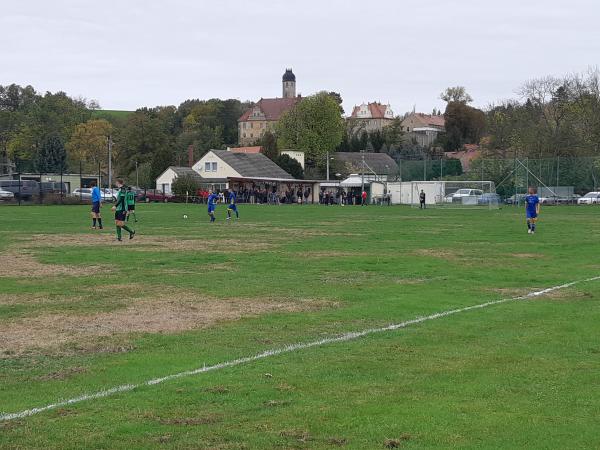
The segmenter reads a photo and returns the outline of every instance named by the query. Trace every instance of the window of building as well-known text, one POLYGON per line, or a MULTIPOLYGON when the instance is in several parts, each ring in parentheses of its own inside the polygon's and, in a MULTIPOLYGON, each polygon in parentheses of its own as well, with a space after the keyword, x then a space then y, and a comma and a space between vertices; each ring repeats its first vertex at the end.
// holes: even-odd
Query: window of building
POLYGON ((217 162, 212 162, 212 172, 217 172, 217 162))
POLYGON ((206 162, 205 165, 205 172, 210 172, 211 170, 211 164, 210 162, 206 162))

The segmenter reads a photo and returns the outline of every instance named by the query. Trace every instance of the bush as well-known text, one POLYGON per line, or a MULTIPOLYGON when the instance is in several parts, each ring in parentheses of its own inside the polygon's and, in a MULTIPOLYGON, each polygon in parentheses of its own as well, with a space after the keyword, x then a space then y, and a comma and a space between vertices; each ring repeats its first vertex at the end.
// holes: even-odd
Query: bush
POLYGON ((194 196, 199 188, 199 183, 196 177, 192 175, 184 175, 179 177, 178 177, 173 181, 171 189, 174 195, 180 197, 184 197, 187 195, 194 196))

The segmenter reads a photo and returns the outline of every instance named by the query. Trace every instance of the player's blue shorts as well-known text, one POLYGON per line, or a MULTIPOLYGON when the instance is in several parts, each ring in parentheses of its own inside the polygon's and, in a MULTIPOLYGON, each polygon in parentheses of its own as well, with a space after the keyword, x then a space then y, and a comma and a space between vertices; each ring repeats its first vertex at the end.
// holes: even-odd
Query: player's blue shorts
POLYGON ((228 209, 235 211, 237 211, 237 207, 236 204, 229 204, 228 207, 228 209))
POLYGON ((526 218, 529 219, 536 219, 537 217, 538 216, 536 212, 532 212, 528 211, 526 213, 526 218))
POLYGON ((100 202, 93 202, 92 205, 92 212, 98 214, 100 213, 100 202))
POLYGON ((209 206, 208 209, 208 214, 210 214, 214 212, 216 208, 214 207, 216 206, 209 206))

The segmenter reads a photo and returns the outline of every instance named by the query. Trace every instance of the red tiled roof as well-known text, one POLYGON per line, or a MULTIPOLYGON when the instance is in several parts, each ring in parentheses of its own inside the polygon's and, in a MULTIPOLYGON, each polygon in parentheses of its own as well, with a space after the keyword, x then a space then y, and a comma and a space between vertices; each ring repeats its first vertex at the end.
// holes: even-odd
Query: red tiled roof
POLYGON ((459 159, 461 162, 463 170, 467 171, 470 167, 472 160, 478 158, 481 154, 479 145, 475 144, 465 144, 462 150, 453 152, 446 152, 445 155, 450 158, 459 159))
POLYGON ((443 115, 432 115, 421 113, 415 113, 416 118, 421 122, 422 122, 424 126, 441 127, 445 127, 445 119, 443 115))
MULTIPOLYGON (((369 108, 372 118, 377 119, 381 119, 386 118, 385 113, 388 106, 375 102, 367 104, 369 108)), ((351 116, 353 118, 357 118, 358 112, 360 110, 360 106, 354 106, 351 116)))
POLYGON ((262 99, 253 107, 247 110, 238 120, 240 122, 248 121, 253 110, 258 107, 264 115, 266 121, 277 121, 283 113, 289 110, 301 100, 300 96, 292 98, 280 98, 262 99))
POLYGON ((244 147, 230 148, 231 152, 236 153, 250 153, 252 154, 261 153, 262 147, 260 146, 252 146, 248 147, 244 147))

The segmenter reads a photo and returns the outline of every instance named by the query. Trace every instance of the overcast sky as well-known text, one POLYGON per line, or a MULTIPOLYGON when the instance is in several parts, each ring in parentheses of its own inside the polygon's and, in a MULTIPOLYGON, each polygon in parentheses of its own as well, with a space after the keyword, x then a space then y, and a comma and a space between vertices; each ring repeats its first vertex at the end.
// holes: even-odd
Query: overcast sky
POLYGON ((69 95, 98 100, 102 108, 132 110, 142 106, 176 105, 188 98, 236 98, 244 100, 281 96, 281 77, 286 67, 292 67, 297 78, 297 91, 305 96, 324 89, 341 92, 347 113, 354 104, 370 101, 389 102, 396 114, 415 109, 425 112, 444 105, 437 97, 446 86, 464 85, 480 106, 515 96, 514 91, 528 78, 577 72, 600 64, 600 2, 596 0, 453 0, 433 0, 409 2, 398 0, 116 0, 23 0, 3 1, 0 17, 0 84, 30 84, 40 91, 66 91, 69 95))

